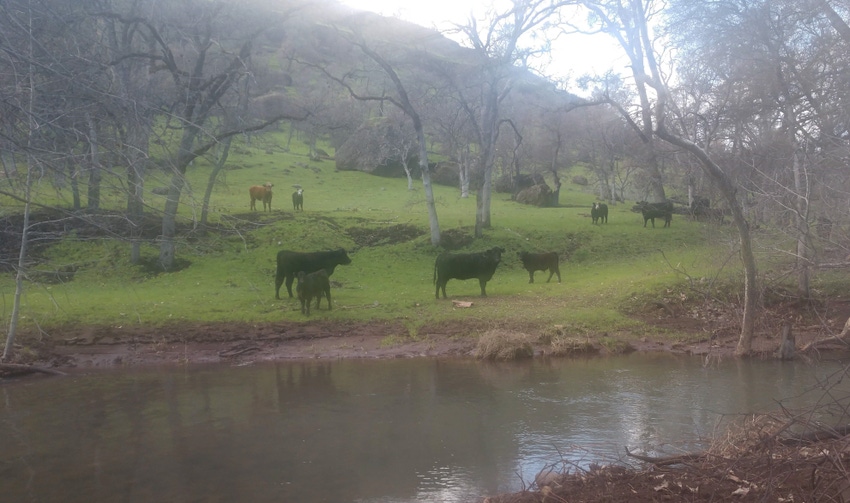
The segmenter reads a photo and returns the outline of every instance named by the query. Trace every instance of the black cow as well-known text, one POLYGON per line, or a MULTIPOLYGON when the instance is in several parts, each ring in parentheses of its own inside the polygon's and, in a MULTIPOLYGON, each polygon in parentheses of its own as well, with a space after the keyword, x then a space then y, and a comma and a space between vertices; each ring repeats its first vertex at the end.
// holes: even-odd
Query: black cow
POLYGON ((548 270, 550 274, 546 282, 550 281, 553 275, 557 274, 559 284, 561 281, 561 277, 559 269, 559 258, 558 254, 554 252, 542 253, 531 253, 523 251, 518 253, 519 258, 529 274, 529 284, 534 282, 533 276, 535 271, 540 270, 544 271, 548 270))
POLYGON ((328 275, 324 268, 308 274, 303 271, 299 271, 297 277, 296 293, 301 305, 301 312, 306 315, 310 315, 310 305, 313 298, 316 298, 316 309, 320 309, 320 303, 323 296, 327 297, 328 310, 332 309, 330 286, 328 275))
POLYGON ((670 201, 659 203, 655 203, 639 202, 637 206, 640 208, 644 221, 644 227, 646 227, 647 222, 651 220, 653 228, 655 227, 654 218, 664 218, 664 227, 669 227, 672 219, 673 205, 670 201))
POLYGON ((599 221, 599 223, 607 223, 608 217, 608 206, 604 203, 594 202, 592 206, 591 211, 592 223, 595 224, 599 221))
POLYGON ((298 252, 283 250, 277 253, 277 266, 275 282, 275 298, 279 299, 279 290, 285 279, 289 298, 293 297, 292 284, 298 271, 304 271, 306 275, 324 268, 328 276, 332 275, 336 266, 350 264, 351 260, 343 248, 337 250, 312 252, 298 252))
POLYGON ((505 248, 495 247, 483 252, 456 254, 442 254, 437 257, 434 268, 434 282, 436 286, 435 296, 438 300, 441 289, 443 298, 447 298, 445 289, 448 280, 453 279, 464 280, 478 278, 481 290, 481 296, 486 296, 486 284, 492 277, 501 259, 501 254, 505 252, 505 248))
POLYGON ((292 195, 292 199, 294 211, 298 211, 299 210, 303 211, 303 189, 298 188, 292 195))

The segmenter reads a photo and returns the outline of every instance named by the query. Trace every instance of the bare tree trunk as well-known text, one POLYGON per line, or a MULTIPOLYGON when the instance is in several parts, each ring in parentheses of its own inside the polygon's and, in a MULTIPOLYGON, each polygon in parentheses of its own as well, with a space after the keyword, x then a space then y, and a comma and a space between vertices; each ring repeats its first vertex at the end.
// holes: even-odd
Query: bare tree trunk
POLYGON ((752 351, 752 338, 754 333, 756 312, 758 307, 757 270, 748 223, 744 217, 742 205, 736 196, 736 190, 732 182, 716 163, 711 160, 707 153, 697 145, 685 139, 668 132, 662 118, 658 125, 657 134, 663 140, 680 147, 691 153, 700 161, 703 171, 715 182, 731 211, 733 219, 739 234, 741 250, 741 257, 744 268, 744 301, 740 335, 736 350, 736 356, 746 356, 752 351))
POLYGON ((144 178, 147 167, 149 131, 138 117, 132 117, 127 127, 127 149, 126 154, 128 162, 127 172, 128 190, 127 213, 131 223, 131 263, 138 264, 141 259, 142 226, 144 218, 144 178))
POLYGON ((809 224, 809 193, 807 179, 805 175, 800 152, 794 151, 792 167, 795 187, 796 201, 796 210, 794 216, 795 222, 796 244, 797 280, 797 291, 801 299, 809 299, 811 295, 810 284, 811 268, 813 259, 811 230, 809 224))
MULTIPOLYGON (((413 183, 412 178, 411 171, 409 167, 407 158, 406 157, 402 159, 402 166, 407 178, 407 188, 408 192, 413 190, 413 183)), ((429 180, 430 182, 430 175, 429 180)))
POLYGON ((459 178, 461 194, 461 198, 468 198, 469 196, 470 181, 469 172, 469 146, 462 147, 459 168, 459 178))
POLYGON ((167 271, 173 267, 175 256, 175 244, 174 240, 176 232, 176 220, 180 197, 184 183, 183 173, 175 172, 172 177, 163 212, 159 261, 162 268, 167 271))
POLYGON ((79 188, 79 183, 78 179, 79 173, 75 162, 72 158, 66 161, 68 176, 72 192, 72 198, 74 211, 81 209, 81 198, 79 188))
POLYGON ((22 291, 23 291, 23 281, 26 275, 26 260, 28 244, 28 237, 30 210, 30 203, 32 180, 32 166, 34 161, 28 162, 27 174, 27 178, 25 190, 25 196, 24 217, 21 236, 21 242, 15 284, 15 291, 13 302, 9 328, 2 357, 2 360, 7 360, 12 356, 19 316, 22 291))
POLYGON ((433 246, 439 246, 441 239, 441 233, 436 208, 432 185, 430 177, 430 169, 427 158, 427 142, 421 124, 416 128, 419 145, 420 168, 422 173, 423 186, 428 210, 429 222, 431 233, 431 242, 433 246))
POLYGON ((289 152, 291 148, 291 143, 295 130, 295 128, 294 121, 290 121, 288 125, 288 131, 287 140, 285 148, 285 152, 289 152))
POLYGON ((101 175, 99 157, 99 149, 97 131, 94 121, 90 114, 86 113, 86 120, 88 124, 89 136, 89 156, 90 164, 87 207, 90 211, 99 209, 100 203, 100 189, 101 175))
POLYGON ((491 227, 490 203, 491 193, 492 173, 494 168, 496 143, 498 138, 498 105, 500 98, 495 83, 491 83, 486 93, 484 108, 481 115, 481 155, 479 159, 479 172, 481 176, 481 183, 476 194, 476 218, 474 235, 477 239, 483 237, 483 229, 491 227))
POLYGON ((483 172, 482 182, 476 193, 476 217, 474 235, 477 239, 483 237, 483 229, 491 227, 490 212, 491 185, 492 175, 492 164, 490 164, 490 169, 485 168, 483 172))
POLYGON ((828 20, 831 26, 838 32, 845 43, 850 44, 850 27, 832 7, 827 0, 814 0, 817 7, 821 8, 828 20))
POLYGON ((229 156, 229 152, 232 141, 232 137, 228 137, 223 142, 223 146, 221 154, 218 159, 209 176, 202 204, 202 208, 200 222, 201 232, 202 236, 206 234, 206 228, 209 210, 209 201, 218 176, 224 167, 229 156))

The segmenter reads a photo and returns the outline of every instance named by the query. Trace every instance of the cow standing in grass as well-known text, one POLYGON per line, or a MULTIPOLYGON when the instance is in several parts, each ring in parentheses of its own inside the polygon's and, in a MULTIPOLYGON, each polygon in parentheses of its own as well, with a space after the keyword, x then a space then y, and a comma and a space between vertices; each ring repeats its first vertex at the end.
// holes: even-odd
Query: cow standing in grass
POLYGON ((529 283, 534 283, 533 275, 535 271, 540 270, 544 271, 548 270, 550 273, 547 283, 551 280, 553 275, 557 274, 558 282, 561 283, 561 277, 559 269, 559 257, 556 252, 538 253, 531 253, 523 251, 518 253, 519 258, 522 262, 523 266, 529 273, 529 283))
POLYGON ((292 194, 292 198, 293 206, 294 211, 303 211, 303 189, 299 188, 292 194))
POLYGON ((279 299, 279 290, 285 280, 289 298, 293 297, 292 284, 298 272, 303 271, 306 275, 324 268, 328 276, 332 275, 337 265, 345 265, 350 264, 351 260, 344 249, 340 248, 336 250, 311 252, 298 252, 283 250, 277 253, 277 266, 275 282, 275 298, 279 299))
POLYGON ((297 277, 296 293, 301 305, 301 312, 306 315, 310 315, 310 305, 313 298, 316 298, 316 310, 320 309, 321 300, 324 295, 327 298, 328 310, 332 309, 330 286, 328 275, 324 268, 308 274, 303 271, 299 271, 297 277))
POLYGON ((267 182, 261 186, 258 185, 249 187, 249 192, 251 200, 250 205, 250 210, 256 211, 256 201, 258 200, 262 201, 264 213, 267 208, 270 213, 271 209, 272 191, 273 183, 267 182))
POLYGON ((441 290, 443 298, 447 298, 445 287, 449 279, 454 279, 464 280, 478 278, 482 296, 486 296, 486 284, 492 277, 501 259, 501 254, 505 252, 505 248, 495 247, 483 252, 456 254, 442 254, 437 257, 434 268, 434 282, 436 286, 435 297, 439 299, 441 290))
POLYGON ((603 223, 607 223, 608 217, 608 206, 604 203, 594 202, 591 209, 592 224, 603 223))
POLYGON ((644 221, 644 227, 646 227, 647 222, 651 222, 654 229, 655 225, 655 218, 663 218, 664 222, 664 227, 670 227, 672 219, 673 207, 673 203, 669 201, 658 203, 649 203, 642 201, 636 205, 641 211, 644 221))

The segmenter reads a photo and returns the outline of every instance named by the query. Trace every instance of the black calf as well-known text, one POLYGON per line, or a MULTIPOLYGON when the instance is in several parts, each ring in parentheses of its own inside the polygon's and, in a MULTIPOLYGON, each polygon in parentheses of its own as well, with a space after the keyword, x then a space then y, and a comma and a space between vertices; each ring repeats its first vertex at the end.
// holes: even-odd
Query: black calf
POLYGON ((310 305, 313 298, 316 298, 316 309, 320 309, 320 303, 323 296, 327 297, 328 306, 328 310, 332 309, 329 279, 325 269, 320 270, 306 275, 303 271, 299 271, 297 278, 296 292, 301 305, 301 312, 306 315, 310 315, 310 305))

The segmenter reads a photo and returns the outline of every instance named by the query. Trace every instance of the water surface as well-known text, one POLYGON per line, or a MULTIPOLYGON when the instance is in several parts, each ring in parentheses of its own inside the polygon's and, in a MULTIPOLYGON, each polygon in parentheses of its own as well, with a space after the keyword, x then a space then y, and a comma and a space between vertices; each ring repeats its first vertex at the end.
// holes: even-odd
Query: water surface
POLYGON ((720 419, 741 413, 776 410, 779 401, 790 407, 811 403, 843 368, 839 363, 811 364, 766 361, 724 361, 705 366, 701 358, 636 353, 625 357, 495 364, 463 360, 314 361, 237 367, 218 366, 90 372, 70 376, 0 383, 0 489, 3 501, 74 502, 410 502, 473 501, 481 496, 521 489, 544 465, 563 460, 583 466, 623 458, 624 447, 656 454, 703 448, 701 441, 713 434, 720 419))

